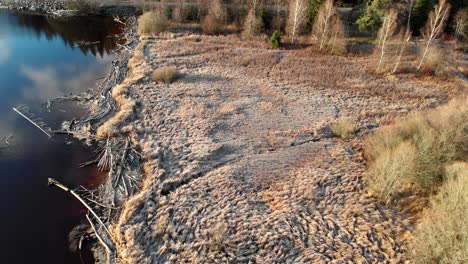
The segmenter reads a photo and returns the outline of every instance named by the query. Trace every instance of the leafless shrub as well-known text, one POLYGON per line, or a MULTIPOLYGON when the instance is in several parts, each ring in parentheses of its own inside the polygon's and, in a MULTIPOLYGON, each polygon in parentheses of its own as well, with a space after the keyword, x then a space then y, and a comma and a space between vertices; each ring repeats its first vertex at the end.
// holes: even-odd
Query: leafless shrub
POLYGON ((416 173, 416 169, 417 151, 415 146, 409 142, 404 141, 395 148, 393 149, 386 149, 382 152, 379 155, 371 167, 370 167, 368 172, 370 176, 370 184, 373 189, 382 195, 383 201, 390 202, 393 195, 398 191, 402 189, 405 185, 410 183, 409 179, 416 173))
POLYGON ((261 18, 256 15, 254 9, 252 8, 249 12, 245 20, 244 27, 244 31, 242 32, 243 36, 248 37, 256 36, 256 35, 260 34, 263 27, 263 22, 261 18))
POLYGON ((346 139, 350 137, 356 130, 356 126, 351 118, 341 118, 334 122, 330 127, 334 135, 339 137, 343 139, 346 139))
POLYGON ((333 53, 344 50, 344 29, 343 25, 333 1, 334 0, 326 0, 320 7, 312 29, 312 33, 319 41, 319 47, 321 51, 329 51, 333 53))
POLYGON ((151 12, 146 12, 142 15, 140 17, 138 21, 138 32, 140 35, 143 34, 149 34, 158 33, 162 32, 166 30, 168 26, 168 22, 167 18, 163 12, 153 11, 149 11, 151 12))
POLYGON ((463 8, 457 12, 455 19, 455 37, 460 41, 464 41, 468 40, 468 8, 463 8))
POLYGON ((178 72, 176 68, 174 67, 161 67, 157 69, 152 73, 151 78, 155 81, 167 83, 170 83, 174 81, 178 76, 178 72))
POLYGON ((431 74, 441 77, 445 77, 449 75, 450 71, 453 67, 453 63, 454 59, 451 55, 452 55, 447 49, 441 48, 434 46, 428 48, 429 49, 426 55, 425 61, 420 70, 420 71, 431 74))
POLYGON ((289 14, 287 24, 287 31, 290 35, 291 43, 295 42, 297 35, 303 28, 305 24, 308 14, 309 1, 305 0, 289 0, 289 14))
POLYGON ((186 9, 184 4, 186 3, 183 1, 179 1, 177 5, 172 11, 172 12, 171 16, 174 21, 179 22, 184 22, 185 18, 186 14, 185 16, 186 9))
POLYGON ((212 0, 209 7, 207 16, 203 19, 202 24, 202 28, 206 33, 211 34, 217 34, 222 32, 223 26, 226 22, 227 17, 227 13, 226 9, 222 4, 221 0, 212 0))
POLYGON ((424 42, 424 46, 422 54, 421 52, 421 57, 417 69, 419 71, 423 65, 424 62, 429 51, 431 46, 436 39, 440 37, 443 32, 446 22, 449 16, 450 6, 445 0, 439 0, 439 4, 435 6, 434 10, 431 13, 425 26, 421 31, 424 42))

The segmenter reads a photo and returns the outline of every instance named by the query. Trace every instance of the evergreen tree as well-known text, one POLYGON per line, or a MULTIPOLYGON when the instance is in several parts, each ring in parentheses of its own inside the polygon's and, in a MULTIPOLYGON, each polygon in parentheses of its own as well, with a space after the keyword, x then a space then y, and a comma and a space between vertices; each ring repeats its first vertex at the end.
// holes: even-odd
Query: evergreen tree
POLYGON ((433 10, 435 3, 436 5, 437 0, 416 0, 413 7, 413 14, 411 23, 411 27, 412 31, 416 34, 419 34, 420 30, 425 24, 429 15, 429 13, 433 10))
POLYGON ((326 1, 324 0, 311 0, 311 5, 309 13, 309 20, 310 24, 312 24, 314 23, 320 7, 326 1))
POLYGON ((376 33, 383 23, 383 19, 387 10, 392 4, 392 0, 370 0, 366 6, 363 14, 356 22, 360 31, 368 33, 376 33))

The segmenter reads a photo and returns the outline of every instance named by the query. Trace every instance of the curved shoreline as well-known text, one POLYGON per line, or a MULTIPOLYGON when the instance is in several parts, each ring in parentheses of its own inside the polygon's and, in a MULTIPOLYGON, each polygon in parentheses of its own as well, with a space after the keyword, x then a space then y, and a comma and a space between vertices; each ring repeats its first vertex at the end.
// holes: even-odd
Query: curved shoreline
POLYGON ((124 17, 138 15, 142 12, 141 8, 132 3, 125 3, 111 2, 101 5, 97 2, 91 1, 86 1, 82 2, 83 6, 72 6, 73 1, 62 0, 58 1, 32 0, 0 0, 0 8, 20 11, 24 11, 57 16, 89 16, 87 15, 96 16, 122 16, 124 17))

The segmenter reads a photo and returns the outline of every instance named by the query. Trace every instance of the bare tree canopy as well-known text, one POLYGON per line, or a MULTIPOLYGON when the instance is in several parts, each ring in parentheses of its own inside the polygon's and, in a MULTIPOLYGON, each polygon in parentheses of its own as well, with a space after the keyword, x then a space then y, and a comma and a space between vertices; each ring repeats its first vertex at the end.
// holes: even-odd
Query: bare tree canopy
POLYGON ((417 68, 418 72, 420 70, 423 64, 429 50, 432 44, 436 39, 440 37, 443 32, 446 22, 449 16, 450 6, 446 0, 439 0, 439 4, 435 6, 434 10, 430 14, 427 22, 425 26, 421 31, 421 34, 425 42, 424 52, 422 54, 419 64, 417 68))
POLYGON ((291 43, 295 43, 296 36, 304 26, 307 19, 308 13, 309 1, 305 0, 289 0, 289 14, 287 26, 287 31, 289 34, 291 39, 291 43))

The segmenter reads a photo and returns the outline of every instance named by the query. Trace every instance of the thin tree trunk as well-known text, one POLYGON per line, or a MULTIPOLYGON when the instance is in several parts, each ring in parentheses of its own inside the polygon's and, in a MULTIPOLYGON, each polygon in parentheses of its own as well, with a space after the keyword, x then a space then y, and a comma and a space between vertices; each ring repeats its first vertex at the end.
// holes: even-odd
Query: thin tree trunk
POLYGON ((414 4, 414 0, 411 0, 410 3, 408 15, 407 25, 404 37, 404 41, 400 48, 397 60, 395 64, 395 66, 392 71, 392 74, 395 74, 401 62, 402 56, 407 42, 409 42, 411 35, 411 28, 410 30, 411 25, 412 9, 414 4))

